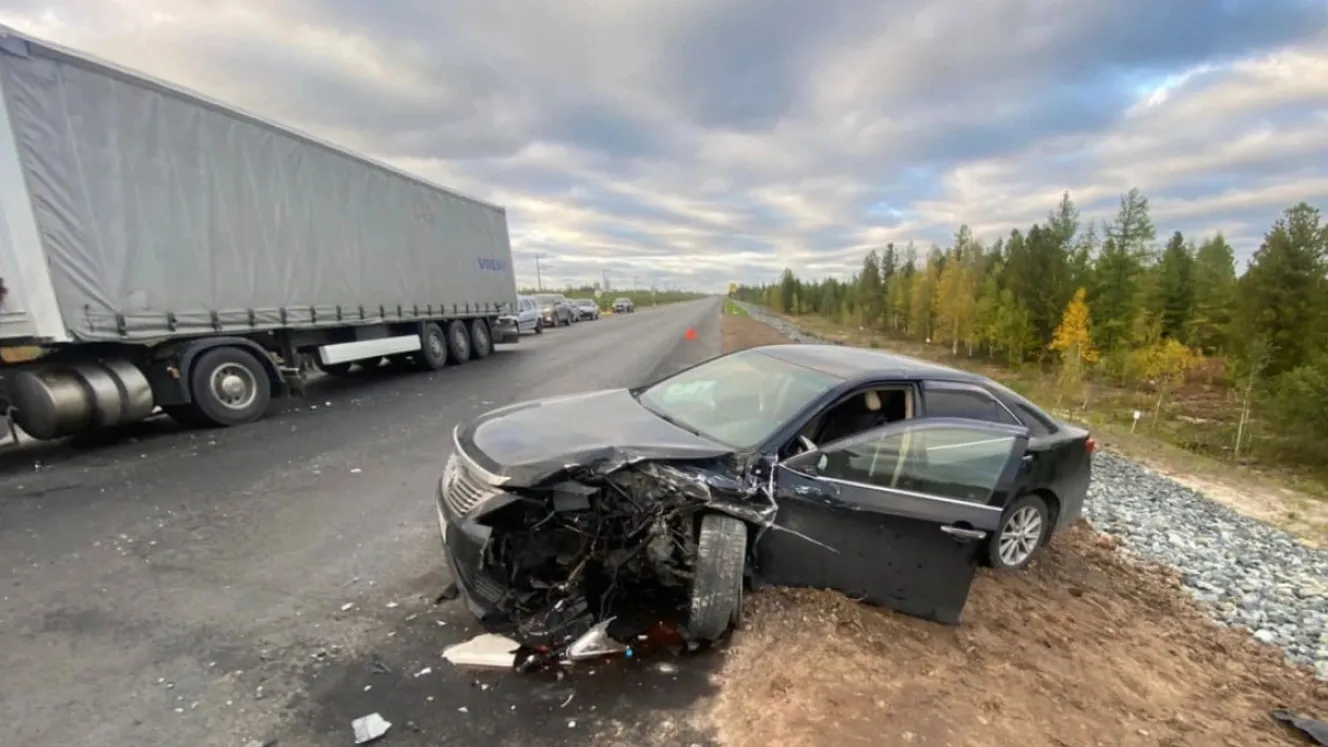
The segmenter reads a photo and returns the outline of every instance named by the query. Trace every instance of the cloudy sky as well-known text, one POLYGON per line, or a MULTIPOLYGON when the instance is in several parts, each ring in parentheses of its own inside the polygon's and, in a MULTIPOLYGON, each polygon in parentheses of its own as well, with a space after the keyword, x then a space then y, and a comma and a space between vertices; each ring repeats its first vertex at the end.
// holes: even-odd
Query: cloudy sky
POLYGON ((722 290, 729 281, 771 281, 784 266, 812 274, 849 273, 867 248, 891 241, 946 242, 962 221, 987 240, 1042 218, 1068 189, 1089 217, 1109 217, 1121 192, 1138 185, 1151 200, 1159 232, 1227 233, 1243 263, 1282 208, 1302 199, 1328 210, 1328 2, 1322 0, 368 0, 0 0, 0 23, 146 71, 507 207, 520 282, 534 284, 535 255, 544 254, 545 282, 598 279, 606 269, 613 284, 722 290))

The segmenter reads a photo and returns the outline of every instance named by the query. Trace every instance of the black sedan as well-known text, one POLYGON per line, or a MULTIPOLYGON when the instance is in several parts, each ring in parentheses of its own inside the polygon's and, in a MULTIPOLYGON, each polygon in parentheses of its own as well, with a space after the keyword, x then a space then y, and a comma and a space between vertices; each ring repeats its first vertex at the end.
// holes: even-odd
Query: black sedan
POLYGON ((1078 519, 1088 486, 1094 442, 1087 431, 1056 420, 1015 392, 980 376, 896 355, 832 345, 775 345, 723 355, 645 387, 588 393, 507 406, 457 427, 436 505, 448 565, 468 607, 492 630, 511 634, 525 644, 559 649, 604 632, 603 625, 637 605, 672 594, 685 635, 696 641, 716 640, 738 623, 743 588, 778 585, 828 588, 934 621, 959 624, 977 565, 1008 569, 1023 567, 1055 533, 1078 519))

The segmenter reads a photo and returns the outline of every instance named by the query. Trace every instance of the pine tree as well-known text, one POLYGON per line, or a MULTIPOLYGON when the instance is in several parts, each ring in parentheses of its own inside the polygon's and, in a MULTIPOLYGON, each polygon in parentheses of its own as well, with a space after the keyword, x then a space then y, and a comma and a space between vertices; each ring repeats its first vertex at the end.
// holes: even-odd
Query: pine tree
POLYGON ((1192 343, 1209 355, 1222 351, 1227 346, 1233 309, 1236 302, 1236 280, 1234 252, 1221 233, 1201 243, 1196 253, 1194 265, 1194 280, 1195 300, 1191 336, 1192 343))
POLYGON ((1288 371, 1307 361, 1319 342, 1324 323, 1317 315, 1324 310, 1324 294, 1328 292, 1325 263, 1328 259, 1328 230, 1321 226, 1319 211, 1303 202, 1285 211, 1267 234, 1239 283, 1241 299, 1240 321, 1242 340, 1268 339, 1273 346, 1266 372, 1272 376, 1288 371))
POLYGON ((1164 249, 1157 267, 1154 301, 1150 310, 1160 320, 1162 336, 1184 341, 1189 339, 1189 327, 1193 317, 1195 301, 1194 270, 1194 258, 1191 247, 1186 243, 1181 232, 1176 230, 1164 249))

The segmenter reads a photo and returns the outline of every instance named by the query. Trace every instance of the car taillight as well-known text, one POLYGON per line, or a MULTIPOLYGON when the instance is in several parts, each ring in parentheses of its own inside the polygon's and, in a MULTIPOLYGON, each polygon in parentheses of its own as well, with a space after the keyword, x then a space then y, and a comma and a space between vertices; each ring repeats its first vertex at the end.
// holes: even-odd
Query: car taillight
POLYGON ((1093 454, 1095 450, 1095 440, 1090 436, 1086 441, 1085 445, 1086 451, 1089 455, 1093 454))

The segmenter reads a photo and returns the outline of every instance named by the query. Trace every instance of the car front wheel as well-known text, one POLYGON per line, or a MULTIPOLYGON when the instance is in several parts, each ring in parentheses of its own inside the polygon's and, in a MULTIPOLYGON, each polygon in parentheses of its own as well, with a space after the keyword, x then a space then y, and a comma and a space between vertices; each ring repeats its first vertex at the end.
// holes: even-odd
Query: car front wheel
POLYGON ((723 514, 705 514, 701 520, 687 625, 688 631, 694 638, 704 641, 715 641, 740 622, 747 546, 747 525, 737 518, 723 514))
POLYGON ((1051 529, 1050 512, 1046 501, 1035 495, 1030 494, 1019 497, 1007 507, 1003 514, 999 530, 989 542, 987 552, 987 565, 997 570, 1015 570, 1025 567, 1043 544, 1051 529))

